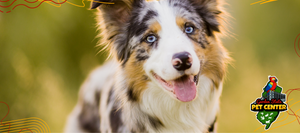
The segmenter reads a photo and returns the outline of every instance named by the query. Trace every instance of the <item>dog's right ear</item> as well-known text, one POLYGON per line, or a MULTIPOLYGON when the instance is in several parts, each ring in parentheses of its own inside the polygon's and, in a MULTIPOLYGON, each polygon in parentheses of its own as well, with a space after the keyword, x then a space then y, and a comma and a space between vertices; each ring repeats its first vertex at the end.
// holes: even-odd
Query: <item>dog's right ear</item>
POLYGON ((91 4, 90 9, 94 9, 98 7, 102 4, 107 4, 107 3, 111 4, 112 3, 111 0, 92 0, 91 4))
POLYGON ((142 0, 94 0, 91 4, 91 9, 98 8, 100 12, 97 12, 97 17, 99 29, 101 29, 101 36, 103 40, 108 42, 110 51, 112 51, 120 61, 122 61, 126 62, 126 61, 129 57, 129 53, 130 51, 127 42, 128 42, 127 37, 127 35, 122 35, 124 34, 123 29, 126 25, 130 18, 132 10, 132 6, 142 0))
POLYGON ((103 20, 111 24, 113 23, 115 27, 116 26, 120 26, 129 20, 129 18, 131 7, 134 1, 137 1, 135 0, 93 0, 91 3, 91 9, 99 8, 101 12, 103 20))

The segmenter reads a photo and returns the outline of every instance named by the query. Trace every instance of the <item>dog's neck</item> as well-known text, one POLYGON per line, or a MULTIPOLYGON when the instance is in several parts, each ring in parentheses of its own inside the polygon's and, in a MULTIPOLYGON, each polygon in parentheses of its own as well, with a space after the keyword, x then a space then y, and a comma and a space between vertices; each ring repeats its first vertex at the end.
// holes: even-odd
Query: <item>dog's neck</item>
POLYGON ((214 121, 216 116, 219 109, 219 97, 223 87, 215 88, 211 80, 203 75, 199 77, 198 94, 197 98, 193 101, 185 103, 177 100, 170 95, 167 94, 163 89, 158 87, 155 83, 149 83, 147 89, 143 92, 142 97, 140 102, 136 103, 128 101, 124 104, 122 108, 123 112, 123 120, 127 122, 129 128, 133 130, 140 131, 146 130, 152 132, 206 132, 209 127, 214 121))

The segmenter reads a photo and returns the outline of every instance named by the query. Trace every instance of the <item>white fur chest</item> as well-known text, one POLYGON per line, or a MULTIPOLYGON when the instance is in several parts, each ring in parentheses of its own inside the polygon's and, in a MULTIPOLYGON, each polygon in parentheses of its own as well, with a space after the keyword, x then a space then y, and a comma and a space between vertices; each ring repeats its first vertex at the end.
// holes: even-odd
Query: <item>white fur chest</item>
MULTIPOLYGON (((214 88, 212 80, 203 75, 199 77, 198 94, 197 98, 193 101, 185 103, 177 100, 173 98, 163 91, 163 89, 158 87, 154 83, 149 83, 149 88, 143 93, 142 102, 140 106, 142 111, 150 115, 158 118, 162 122, 164 126, 159 130, 162 132, 206 132, 209 127, 214 121, 216 116, 219 109, 219 99, 222 89, 222 82, 219 88, 214 88)), ((154 132, 156 131, 149 128, 150 132, 154 132)))

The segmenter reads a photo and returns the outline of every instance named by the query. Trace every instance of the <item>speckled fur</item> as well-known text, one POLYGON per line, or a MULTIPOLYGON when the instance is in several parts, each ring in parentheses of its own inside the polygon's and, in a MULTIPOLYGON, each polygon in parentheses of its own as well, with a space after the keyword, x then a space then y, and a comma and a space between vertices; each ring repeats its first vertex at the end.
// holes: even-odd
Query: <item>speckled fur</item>
POLYGON ((222 86, 227 64, 230 59, 225 48, 219 40, 219 36, 223 34, 222 28, 225 12, 222 8, 222 4, 221 0, 125 0, 95 0, 92 4, 92 8, 98 8, 97 17, 98 25, 100 32, 101 42, 111 53, 113 59, 102 66, 93 71, 81 88, 78 103, 69 117, 67 123, 65 132, 177 132, 216 132, 216 119, 219 109, 219 100, 222 90, 222 86), (183 76, 184 74, 195 75, 199 74, 197 88, 197 96, 193 101, 187 102, 182 102, 178 100, 171 95, 159 84, 153 76, 152 72, 156 73, 166 80, 172 80, 183 76), (183 72, 179 72, 173 68, 170 62, 172 55, 182 51, 188 51, 191 55, 193 59, 193 64, 191 68, 183 72), (159 40, 151 44, 144 41, 145 37, 150 34, 155 35, 159 40), (184 29, 187 24, 191 24, 195 27, 193 34, 185 34, 184 29), (115 2, 111 5, 107 4, 99 4, 99 2, 115 2))

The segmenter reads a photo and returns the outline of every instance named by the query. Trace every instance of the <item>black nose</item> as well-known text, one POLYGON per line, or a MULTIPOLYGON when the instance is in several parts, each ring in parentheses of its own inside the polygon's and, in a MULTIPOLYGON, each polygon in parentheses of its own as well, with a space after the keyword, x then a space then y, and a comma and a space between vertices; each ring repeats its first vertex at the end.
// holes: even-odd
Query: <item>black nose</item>
POLYGON ((177 53, 173 55, 172 62, 173 66, 176 70, 181 71, 189 69, 192 65, 192 58, 190 54, 191 53, 185 52, 179 52, 181 53, 177 53))

